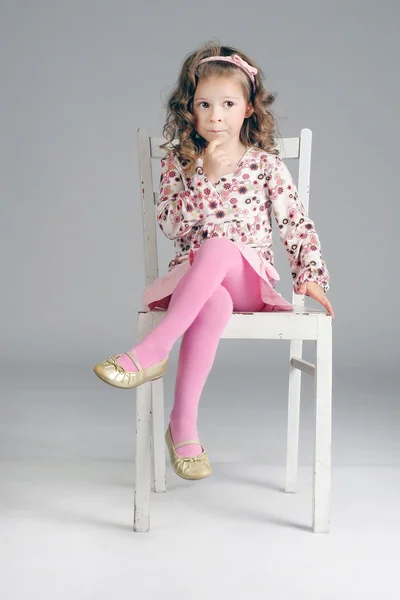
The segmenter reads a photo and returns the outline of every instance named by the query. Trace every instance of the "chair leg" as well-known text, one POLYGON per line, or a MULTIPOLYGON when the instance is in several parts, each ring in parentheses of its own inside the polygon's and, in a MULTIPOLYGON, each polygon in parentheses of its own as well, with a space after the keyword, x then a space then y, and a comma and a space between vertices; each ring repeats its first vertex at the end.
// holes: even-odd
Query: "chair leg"
MULTIPOLYGON (((300 408, 301 371, 290 364, 289 369, 288 415, 287 436, 286 471, 285 492, 291 493, 295 493, 296 489, 298 462, 299 430, 300 408)), ((293 357, 301 358, 302 352, 302 340, 291 340, 290 345, 290 362, 293 357)))
POLYGON ((322 313, 318 318, 318 336, 316 344, 315 399, 315 434, 314 457, 313 486, 313 507, 312 511, 313 529, 314 533, 328 533, 330 525, 331 477, 331 436, 332 402, 332 318, 322 313))
POLYGON ((163 378, 152 382, 152 441, 152 491, 157 492, 166 492, 166 460, 164 434, 164 409, 163 378))
MULTIPOLYGON (((139 386, 136 390, 136 441, 135 468, 136 474, 134 500, 134 524, 133 528, 135 532, 145 532, 149 531, 150 525, 150 498, 151 474, 152 420, 152 391, 151 382, 139 386)), ((151 329, 152 320, 150 314, 138 314, 138 334, 137 339, 139 343, 151 329)))
POLYGON ((149 531, 150 525, 150 496, 151 474, 151 424, 152 420, 151 409, 151 383, 146 383, 139 387, 136 392, 136 413, 137 417, 136 440, 136 479, 134 499, 134 531, 139 532, 145 532, 149 531))

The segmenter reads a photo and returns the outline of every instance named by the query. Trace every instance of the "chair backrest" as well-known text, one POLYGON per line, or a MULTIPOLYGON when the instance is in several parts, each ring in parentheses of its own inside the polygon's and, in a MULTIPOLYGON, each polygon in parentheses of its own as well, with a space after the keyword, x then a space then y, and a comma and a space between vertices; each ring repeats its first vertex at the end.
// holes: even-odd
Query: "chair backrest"
MULTIPOLYGON (((155 208, 159 197, 159 192, 153 189, 152 159, 161 159, 166 153, 159 147, 166 141, 161 138, 149 137, 147 131, 143 128, 139 128, 137 132, 139 168, 141 191, 142 218, 145 267, 145 286, 151 284, 159 275, 156 229, 158 227, 155 208)), ((299 198, 308 214, 309 206, 309 196, 311 161, 312 133, 310 129, 302 129, 299 137, 283 138, 279 139, 277 145, 280 157, 284 160, 293 158, 299 160, 298 169, 298 182, 297 186, 299 198)), ((298 306, 304 304, 304 297, 293 293, 292 304, 298 306)))

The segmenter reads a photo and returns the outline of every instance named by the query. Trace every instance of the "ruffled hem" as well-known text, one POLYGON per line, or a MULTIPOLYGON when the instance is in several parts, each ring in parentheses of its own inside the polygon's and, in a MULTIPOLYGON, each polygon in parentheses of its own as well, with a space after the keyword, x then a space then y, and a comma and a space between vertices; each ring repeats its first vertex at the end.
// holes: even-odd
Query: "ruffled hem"
MULTIPOLYGON (((264 263, 258 254, 249 246, 243 243, 237 242, 233 242, 239 249, 244 257, 253 269, 257 272, 260 277, 260 282, 261 296, 265 304, 261 312, 285 311, 289 311, 293 310, 293 306, 282 297, 274 288, 275 284, 280 278, 274 266, 269 263, 264 263)), ((145 288, 142 298, 143 305, 151 310, 165 310, 168 308, 171 296, 179 282, 190 268, 195 258, 196 251, 191 249, 188 256, 188 259, 172 268, 167 274, 157 279, 151 284, 145 288)))

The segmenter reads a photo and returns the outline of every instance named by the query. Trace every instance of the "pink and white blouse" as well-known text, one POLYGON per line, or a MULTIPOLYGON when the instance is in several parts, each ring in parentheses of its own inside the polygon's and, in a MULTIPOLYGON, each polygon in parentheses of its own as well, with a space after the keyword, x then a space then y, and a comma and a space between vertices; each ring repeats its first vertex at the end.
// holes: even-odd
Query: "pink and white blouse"
POLYGON ((245 244, 257 253, 266 267, 266 263, 274 265, 274 254, 272 248, 272 211, 278 226, 280 237, 287 251, 294 284, 294 291, 298 292, 299 287, 303 282, 310 281, 318 283, 326 293, 329 288, 329 274, 322 258, 320 242, 313 222, 306 214, 290 172, 280 157, 254 147, 249 147, 233 172, 224 176, 214 186, 208 179, 203 171, 201 158, 197 161, 194 174, 189 177, 172 151, 161 162, 160 195, 157 205, 157 220, 163 232, 169 239, 174 240, 175 258, 169 263, 168 270, 188 260, 190 251, 195 252, 205 240, 213 236, 224 236, 241 246, 245 244))

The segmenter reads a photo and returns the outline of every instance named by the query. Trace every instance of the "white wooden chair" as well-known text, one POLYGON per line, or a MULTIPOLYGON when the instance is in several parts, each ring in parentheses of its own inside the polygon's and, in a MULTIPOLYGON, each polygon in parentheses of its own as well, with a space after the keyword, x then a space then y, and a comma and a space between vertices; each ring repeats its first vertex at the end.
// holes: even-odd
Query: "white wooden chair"
MULTIPOLYGON (((315 404, 315 429, 313 471, 312 527, 315 533, 329 533, 330 519, 331 463, 332 337, 332 318, 322 309, 304 308, 304 297, 293 293, 292 303, 295 307, 293 312, 249 313, 233 313, 222 338, 238 338, 290 340, 287 446, 285 492, 295 492, 297 475, 301 376, 302 372, 314 376, 315 404), (316 340, 315 365, 302 359, 302 340, 316 340)), ((166 492, 166 457, 164 437, 164 414, 163 379, 142 385, 136 389, 137 405, 136 450, 136 480, 134 502, 134 531, 145 532, 150 529, 150 490, 157 492, 166 492)), ((141 187, 146 286, 150 284, 159 276, 156 232, 158 226, 155 215, 155 207, 159 194, 153 191, 152 159, 159 159, 166 153, 158 147, 164 142, 159 138, 150 138, 144 129, 138 129, 139 164, 141 187)), ((299 158, 298 194, 308 213, 312 133, 310 129, 302 129, 299 137, 280 139, 278 145, 282 159, 299 158)), ((166 311, 151 311, 145 309, 138 312, 138 342, 160 322, 166 311)))

